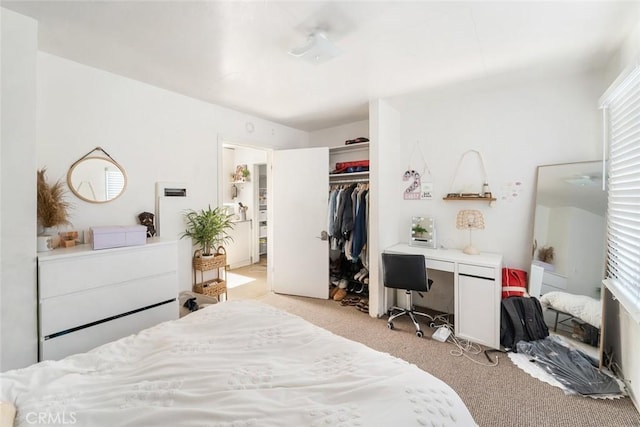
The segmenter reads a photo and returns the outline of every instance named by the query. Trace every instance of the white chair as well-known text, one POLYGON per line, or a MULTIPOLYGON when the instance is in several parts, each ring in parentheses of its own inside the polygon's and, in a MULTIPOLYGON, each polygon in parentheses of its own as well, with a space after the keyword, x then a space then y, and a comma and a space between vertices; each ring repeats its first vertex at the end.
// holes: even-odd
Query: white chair
POLYGON ((544 268, 538 265, 532 264, 531 269, 529 276, 529 283, 528 290, 529 296, 534 297, 540 299, 544 272, 544 268))

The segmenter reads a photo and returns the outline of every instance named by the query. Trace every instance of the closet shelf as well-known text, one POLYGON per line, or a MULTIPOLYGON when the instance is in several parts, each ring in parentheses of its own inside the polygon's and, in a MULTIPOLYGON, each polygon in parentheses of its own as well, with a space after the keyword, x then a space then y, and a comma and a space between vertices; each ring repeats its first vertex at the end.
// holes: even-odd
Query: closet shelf
POLYGON ((364 151, 368 151, 370 143, 368 142, 359 143, 341 146, 333 147, 329 147, 330 154, 334 154, 343 152, 364 151))
POLYGON ((329 174, 330 179, 333 178, 338 178, 359 177, 365 177, 369 176, 369 171, 365 171, 361 172, 343 173, 329 174))

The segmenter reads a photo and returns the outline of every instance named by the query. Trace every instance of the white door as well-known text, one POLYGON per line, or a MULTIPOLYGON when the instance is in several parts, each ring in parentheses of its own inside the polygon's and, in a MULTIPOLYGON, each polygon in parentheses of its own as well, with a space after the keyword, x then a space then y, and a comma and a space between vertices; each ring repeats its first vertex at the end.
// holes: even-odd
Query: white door
POLYGON ((322 238, 327 227, 328 191, 329 180, 328 175, 329 156, 327 148, 309 148, 311 149, 277 150, 273 152, 272 163, 272 185, 271 206, 273 208, 272 223, 273 249, 268 262, 273 266, 272 275, 272 288, 274 292, 286 294, 328 299, 329 294, 329 251, 328 241, 322 238))

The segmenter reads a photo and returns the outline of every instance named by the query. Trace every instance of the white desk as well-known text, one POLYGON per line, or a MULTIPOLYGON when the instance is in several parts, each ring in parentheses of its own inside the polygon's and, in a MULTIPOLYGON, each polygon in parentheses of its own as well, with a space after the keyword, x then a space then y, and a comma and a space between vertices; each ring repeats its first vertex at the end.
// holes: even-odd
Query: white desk
POLYGON ((435 249, 410 246, 406 244, 397 244, 386 249, 386 253, 415 254, 424 255, 426 268, 453 273, 455 330, 455 336, 494 348, 500 348, 500 316, 502 255, 493 253, 482 253, 478 255, 468 255, 457 249, 435 249))

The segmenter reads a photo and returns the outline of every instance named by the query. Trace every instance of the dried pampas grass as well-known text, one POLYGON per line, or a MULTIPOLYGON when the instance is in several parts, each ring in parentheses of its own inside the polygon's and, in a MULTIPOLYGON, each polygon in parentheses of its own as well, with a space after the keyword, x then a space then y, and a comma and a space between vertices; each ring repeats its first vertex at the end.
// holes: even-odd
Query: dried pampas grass
POLYGON ((52 227, 60 225, 69 224, 68 215, 68 210, 71 204, 64 199, 65 191, 63 183, 59 180, 52 185, 47 184, 45 176, 46 168, 37 171, 37 216, 40 225, 44 227, 52 227))
POLYGON ((538 259, 543 262, 547 263, 552 264, 554 259, 554 248, 551 246, 547 247, 544 247, 538 250, 538 259))

